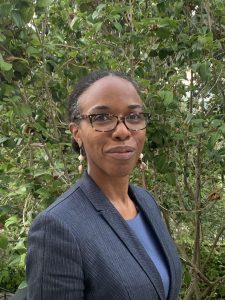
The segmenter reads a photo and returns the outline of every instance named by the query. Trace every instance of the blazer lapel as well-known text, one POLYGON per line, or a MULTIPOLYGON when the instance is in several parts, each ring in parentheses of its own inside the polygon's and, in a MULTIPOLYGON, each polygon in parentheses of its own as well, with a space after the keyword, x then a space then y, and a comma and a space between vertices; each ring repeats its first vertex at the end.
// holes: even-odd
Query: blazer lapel
POLYGON ((160 298, 161 299, 165 299, 164 291, 161 279, 159 274, 154 264, 146 252, 142 245, 126 223, 126 222, 117 212, 109 211, 102 211, 102 214, 106 221, 111 227, 115 232, 119 238, 126 246, 128 250, 132 255, 142 268, 155 288, 160 298))
MULTIPOLYGON (((155 208, 156 204, 154 199, 147 201, 146 200, 146 193, 144 196, 143 192, 138 192, 135 187, 131 187, 131 190, 134 195, 139 206, 143 211, 147 218, 145 219, 149 222, 150 226, 154 231, 163 250, 166 259, 168 264, 170 276, 170 288, 168 296, 168 299, 173 299, 173 291, 179 277, 180 276, 176 276, 176 271, 174 257, 174 253, 176 253, 176 248, 172 245, 174 244, 169 234, 165 236, 165 232, 167 232, 166 225, 162 226, 162 222, 161 217, 158 212, 155 208)), ((150 194, 149 197, 151 197, 150 194)))
POLYGON ((155 288, 161 300, 165 300, 165 295, 163 286, 162 281, 158 272, 154 264, 146 252, 144 248, 140 243, 135 235, 126 222, 120 215, 111 203, 86 172, 80 182, 80 186, 83 191, 85 195, 90 201, 93 205, 97 211, 99 211, 102 216, 112 229, 121 241, 126 246, 128 250, 134 258, 139 264, 150 280, 155 288))

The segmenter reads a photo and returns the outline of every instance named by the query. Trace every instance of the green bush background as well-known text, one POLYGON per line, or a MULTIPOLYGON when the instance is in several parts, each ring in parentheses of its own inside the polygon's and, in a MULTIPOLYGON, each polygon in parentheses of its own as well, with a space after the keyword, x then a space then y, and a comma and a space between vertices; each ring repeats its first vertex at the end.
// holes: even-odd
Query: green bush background
POLYGON ((225 8, 223 0, 203 1, 163 1, 131 0, 127 1, 67 0, 58 1, 44 0, 0 1, 0 73, 1 84, 0 95, 0 149, 0 288, 14 291, 25 284, 24 277, 27 232, 34 217, 79 178, 77 170, 77 157, 71 149, 71 139, 67 124, 67 98, 77 80, 92 70, 101 69, 119 70, 130 74, 141 86, 143 100, 152 117, 147 133, 144 155, 148 168, 144 174, 137 169, 132 173, 131 180, 148 188, 153 192, 162 210, 163 215, 179 249, 184 268, 184 276, 181 299, 225 299, 224 215, 225 131, 225 94, 224 61, 225 39, 225 8))

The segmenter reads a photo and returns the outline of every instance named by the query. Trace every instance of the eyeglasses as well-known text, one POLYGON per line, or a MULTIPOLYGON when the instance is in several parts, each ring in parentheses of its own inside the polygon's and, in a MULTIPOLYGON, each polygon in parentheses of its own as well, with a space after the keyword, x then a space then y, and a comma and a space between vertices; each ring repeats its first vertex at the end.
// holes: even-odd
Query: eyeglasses
POLYGON ((119 116, 112 114, 99 114, 81 115, 75 118, 76 119, 81 120, 85 119, 89 119, 90 122, 92 127, 97 131, 102 132, 106 132, 111 131, 115 129, 119 122, 123 122, 127 129, 134 131, 142 130, 145 129, 150 118, 150 114, 148 113, 131 113, 125 116, 119 116))

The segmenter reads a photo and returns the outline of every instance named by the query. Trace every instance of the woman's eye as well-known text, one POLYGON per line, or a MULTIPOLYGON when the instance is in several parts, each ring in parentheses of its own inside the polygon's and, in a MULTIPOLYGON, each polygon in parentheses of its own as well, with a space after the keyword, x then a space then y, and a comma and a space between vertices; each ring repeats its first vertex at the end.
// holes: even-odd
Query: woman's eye
POLYGON ((99 114, 100 115, 95 115, 92 120, 94 121, 92 122, 105 122, 110 121, 110 116, 109 115, 99 114))
POLYGON ((127 116, 127 120, 135 121, 142 120, 142 115, 138 113, 133 113, 127 116))

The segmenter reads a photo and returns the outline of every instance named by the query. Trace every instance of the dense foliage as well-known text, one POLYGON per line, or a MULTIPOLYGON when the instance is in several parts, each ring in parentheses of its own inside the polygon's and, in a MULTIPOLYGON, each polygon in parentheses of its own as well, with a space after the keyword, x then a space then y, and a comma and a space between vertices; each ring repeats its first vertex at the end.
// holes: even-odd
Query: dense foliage
POLYGON ((223 0, 176 0, 158 1, 136 0, 123 1, 73 0, 0 0, 0 77, 1 81, 0 100, 0 143, 1 147, 0 160, 0 287, 14 291, 24 279, 24 265, 27 233, 34 216, 48 205, 78 177, 76 154, 71 150, 66 111, 68 96, 77 80, 92 70, 103 68, 125 71, 136 79, 141 86, 146 109, 153 117, 147 133, 144 159, 149 167, 144 173, 136 169, 131 180, 148 187, 157 198, 162 210, 165 220, 175 239, 184 265, 184 280, 181 299, 225 299, 224 215, 225 211, 224 196, 225 156, 225 80, 224 76, 225 30, 225 8, 223 0))

